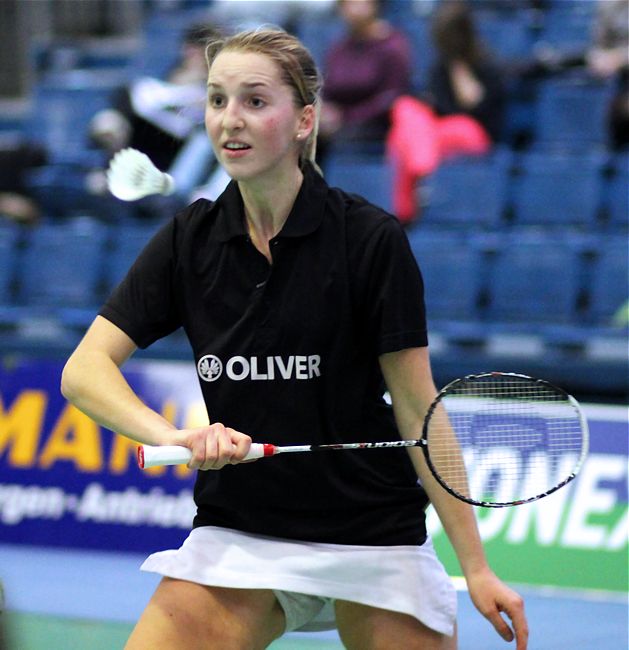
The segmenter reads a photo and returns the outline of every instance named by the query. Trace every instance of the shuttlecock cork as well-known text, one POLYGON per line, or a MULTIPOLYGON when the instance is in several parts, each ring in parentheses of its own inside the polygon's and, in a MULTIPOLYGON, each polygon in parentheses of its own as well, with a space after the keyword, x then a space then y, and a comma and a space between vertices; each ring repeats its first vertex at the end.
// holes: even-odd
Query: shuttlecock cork
POLYGON ((156 194, 169 195, 175 190, 174 179, 168 174, 159 170, 151 161, 147 155, 133 148, 127 148, 116 153, 110 163, 107 173, 107 182, 108 188, 112 195, 123 201, 135 201, 147 196, 156 194))

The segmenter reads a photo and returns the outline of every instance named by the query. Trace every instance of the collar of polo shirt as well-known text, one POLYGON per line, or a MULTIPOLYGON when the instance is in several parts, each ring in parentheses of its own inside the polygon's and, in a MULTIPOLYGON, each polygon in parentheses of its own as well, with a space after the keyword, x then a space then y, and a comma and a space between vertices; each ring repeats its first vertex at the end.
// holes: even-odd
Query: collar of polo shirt
MULTIPOLYGON (((299 237, 307 235, 317 230, 322 220, 327 196, 327 187, 323 179, 310 164, 306 164, 304 171, 304 179, 292 209, 278 237, 299 237)), ((210 238, 224 242, 234 238, 247 236, 242 200, 236 181, 231 181, 223 193, 212 206, 211 211, 218 211, 214 228, 210 238), (240 214, 242 218, 238 219, 233 218, 236 213, 240 214)))

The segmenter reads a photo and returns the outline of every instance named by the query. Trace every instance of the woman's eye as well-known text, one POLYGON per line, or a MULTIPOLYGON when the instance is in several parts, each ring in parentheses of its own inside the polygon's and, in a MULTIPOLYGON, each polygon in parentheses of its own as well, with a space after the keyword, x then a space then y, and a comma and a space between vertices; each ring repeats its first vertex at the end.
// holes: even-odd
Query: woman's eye
POLYGON ((223 106, 224 102, 223 97, 219 95, 214 95, 210 96, 208 101, 211 107, 218 108, 222 106, 223 106))
POLYGON ((265 105, 265 101, 258 97, 254 97, 250 99, 250 101, 251 105, 255 108, 259 108, 265 105))

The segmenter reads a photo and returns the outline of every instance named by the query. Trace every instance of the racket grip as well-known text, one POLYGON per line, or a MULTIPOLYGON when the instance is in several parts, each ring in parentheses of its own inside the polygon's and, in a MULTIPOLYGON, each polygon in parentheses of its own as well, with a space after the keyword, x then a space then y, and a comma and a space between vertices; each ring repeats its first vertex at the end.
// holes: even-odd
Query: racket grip
MULTIPOLYGON (((142 445, 138 447, 137 454, 138 465, 142 469, 158 466, 186 464, 190 461, 192 455, 191 450, 186 447, 180 446, 154 446, 142 445)), ((271 444, 252 443, 249 451, 243 460, 251 460, 267 456, 271 456, 275 454, 275 446, 271 444)))

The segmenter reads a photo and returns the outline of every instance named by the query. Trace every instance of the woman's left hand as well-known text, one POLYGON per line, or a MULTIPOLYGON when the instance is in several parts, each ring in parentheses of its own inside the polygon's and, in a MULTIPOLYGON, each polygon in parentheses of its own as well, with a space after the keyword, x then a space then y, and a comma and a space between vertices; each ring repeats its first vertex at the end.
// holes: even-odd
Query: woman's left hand
POLYGON ((524 602, 521 596, 504 584, 491 570, 488 568, 466 577, 470 596, 475 606, 492 624, 500 636, 506 641, 511 642, 515 637, 516 643, 516 650, 526 650, 528 642, 528 625, 524 609, 524 602), (511 622, 511 626, 501 617, 503 612, 508 616, 511 622))

